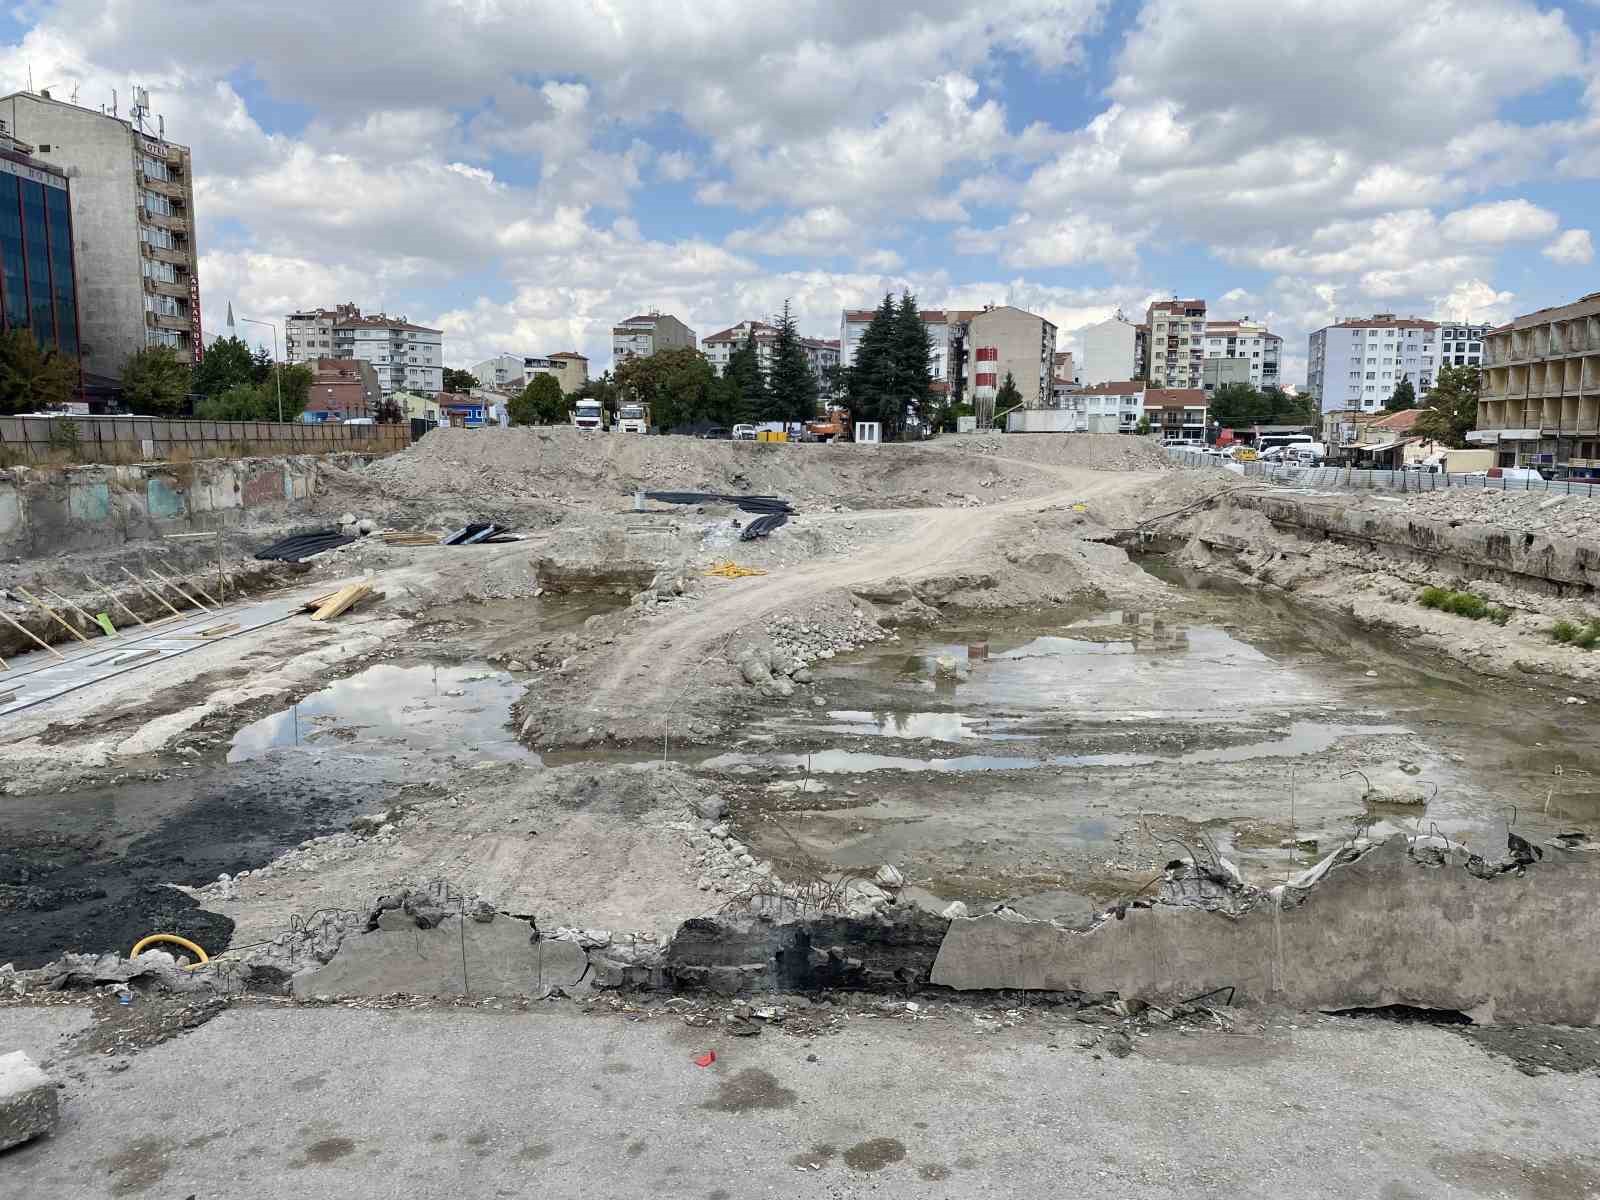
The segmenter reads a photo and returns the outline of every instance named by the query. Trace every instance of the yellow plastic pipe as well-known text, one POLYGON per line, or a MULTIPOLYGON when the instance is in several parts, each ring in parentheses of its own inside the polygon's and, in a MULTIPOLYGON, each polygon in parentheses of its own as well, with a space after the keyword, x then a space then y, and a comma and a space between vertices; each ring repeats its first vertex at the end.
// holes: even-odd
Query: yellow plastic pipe
POLYGON ((153 943, 164 942, 176 944, 198 956, 199 962, 187 965, 186 969, 193 970, 209 962, 209 956, 199 945, 178 935, 163 933, 156 933, 144 937, 135 944, 129 953, 129 959, 136 958, 153 943))

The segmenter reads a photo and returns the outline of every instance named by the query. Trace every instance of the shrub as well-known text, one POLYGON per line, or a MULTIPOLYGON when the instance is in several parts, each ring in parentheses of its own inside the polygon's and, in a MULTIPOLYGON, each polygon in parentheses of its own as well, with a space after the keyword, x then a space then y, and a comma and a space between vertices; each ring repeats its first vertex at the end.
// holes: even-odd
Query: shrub
POLYGON ((1510 609, 1493 605, 1487 612, 1487 618, 1498 626, 1505 626, 1513 614, 1510 609))
POLYGON ((1582 649, 1587 650, 1593 649, 1597 643, 1600 643, 1600 624, 1590 624, 1573 640, 1573 644, 1582 649))
POLYGON ((1503 607, 1490 605, 1482 596, 1468 592, 1458 592, 1431 586, 1423 589, 1418 598, 1418 603, 1423 607, 1451 613, 1473 620, 1488 619, 1501 626, 1505 625, 1512 615, 1510 610, 1503 607))
POLYGON ((1476 621, 1488 615, 1488 606, 1482 597, 1472 593, 1456 592, 1451 593, 1445 607, 1447 611, 1476 621))
POLYGON ((1451 593, 1445 589, 1431 586, 1423 589, 1418 599, 1419 604, 1429 609, 1444 609, 1447 605, 1451 593))
POLYGON ((1574 642, 1580 635, 1582 631, 1579 626, 1569 620, 1562 619, 1555 622, 1550 631, 1552 638, 1559 643, 1566 644, 1574 642))

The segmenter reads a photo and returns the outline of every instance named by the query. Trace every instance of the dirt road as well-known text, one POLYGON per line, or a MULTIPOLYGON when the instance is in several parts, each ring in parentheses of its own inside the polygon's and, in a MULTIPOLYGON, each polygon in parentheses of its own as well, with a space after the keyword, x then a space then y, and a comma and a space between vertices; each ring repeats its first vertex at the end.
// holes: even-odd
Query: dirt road
POLYGON ((763 617, 837 589, 847 589, 898 577, 915 578, 963 564, 984 540, 999 533, 1005 524, 1022 516, 1081 501, 1130 493, 1149 485, 1151 476, 1021 463, 1032 469, 1047 470, 1070 488, 975 509, 897 509, 823 516, 822 521, 893 522, 902 528, 844 561, 826 560, 779 574, 707 584, 708 599, 665 621, 640 631, 597 684, 585 707, 597 721, 674 703, 706 662, 719 656, 732 637, 763 617))

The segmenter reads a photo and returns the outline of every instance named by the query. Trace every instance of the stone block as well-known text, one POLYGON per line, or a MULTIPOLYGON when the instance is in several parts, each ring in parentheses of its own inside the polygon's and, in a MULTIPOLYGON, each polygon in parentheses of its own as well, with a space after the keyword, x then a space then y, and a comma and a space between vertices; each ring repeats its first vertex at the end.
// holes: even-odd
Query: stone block
POLYGON ((59 1119, 59 1103, 57 1090, 54 1084, 25 1052, 17 1051, 0 1056, 0 1152, 52 1131, 59 1119))
POLYGON ((385 928, 346 937, 332 960, 318 970, 296 974, 291 987, 297 999, 319 996, 376 996, 399 994, 426 996, 494 995, 546 995, 551 989, 573 987, 588 970, 588 958, 581 946, 552 940, 532 941, 533 929, 527 922, 500 915, 486 923, 449 915, 435 928, 385 928))

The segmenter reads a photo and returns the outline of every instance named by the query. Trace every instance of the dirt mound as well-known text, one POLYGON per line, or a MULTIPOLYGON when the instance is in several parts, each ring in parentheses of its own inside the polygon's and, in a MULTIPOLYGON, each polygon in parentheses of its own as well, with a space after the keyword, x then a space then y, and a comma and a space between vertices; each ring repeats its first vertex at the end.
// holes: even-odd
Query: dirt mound
POLYGON ((566 508, 595 505, 621 510, 639 489, 783 495, 802 507, 880 508, 940 506, 953 497, 989 498, 997 481, 1022 474, 1024 484, 1046 489, 1049 476, 966 453, 955 455, 941 443, 875 446, 709 441, 677 436, 595 435, 561 427, 533 429, 435 430, 405 452, 376 461, 359 474, 359 480, 377 496, 392 501, 474 506, 491 511, 526 505, 566 508))
POLYGON ((1151 438, 1112 434, 1045 434, 1041 433, 946 437, 939 442, 941 448, 975 456, 989 456, 1038 464, 1042 466, 1114 471, 1173 471, 1178 469, 1171 458, 1151 438))

